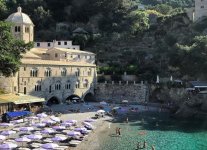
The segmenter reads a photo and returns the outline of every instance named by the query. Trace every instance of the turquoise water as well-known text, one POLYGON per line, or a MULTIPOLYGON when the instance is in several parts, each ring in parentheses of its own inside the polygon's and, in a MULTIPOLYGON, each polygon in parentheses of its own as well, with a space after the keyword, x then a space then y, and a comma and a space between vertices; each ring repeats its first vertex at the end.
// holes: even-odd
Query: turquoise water
POLYGON ((181 120, 177 120, 170 118, 167 113, 160 114, 152 112, 148 112, 140 114, 131 116, 125 116, 111 124, 109 128, 102 133, 99 137, 100 145, 100 150, 135 150, 138 141, 142 143, 143 146, 143 141, 146 140, 148 147, 144 150, 151 150, 151 145, 155 145, 154 146, 156 150, 207 150, 207 122, 199 120, 189 121, 181 120), (116 126, 121 128, 121 136, 116 136, 115 131, 116 126), (127 117, 129 118, 129 123, 124 123, 124 119, 125 121, 127 117))

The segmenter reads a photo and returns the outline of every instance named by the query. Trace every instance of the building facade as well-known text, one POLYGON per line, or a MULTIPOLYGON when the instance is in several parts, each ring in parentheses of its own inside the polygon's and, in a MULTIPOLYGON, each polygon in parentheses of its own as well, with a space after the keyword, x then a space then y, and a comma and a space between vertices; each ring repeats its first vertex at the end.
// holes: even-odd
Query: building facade
MULTIPOLYGON (((35 47, 29 50, 24 54, 22 54, 23 58, 21 60, 22 63, 19 70, 16 74, 11 77, 7 78, 2 76, 0 78, 0 87, 9 93, 17 93, 27 95, 37 96, 41 98, 45 98, 46 102, 53 102, 57 103, 64 102, 74 97, 82 99, 93 96, 96 85, 96 75, 95 55, 94 53, 78 50, 80 46, 74 45, 73 46, 71 41, 55 41, 51 42, 35 42, 35 47)), ((33 42, 34 25, 31 20, 26 14, 22 13, 22 9, 18 6, 18 11, 10 16, 5 20, 13 23, 12 32, 15 37, 25 41, 26 42, 33 42), (26 32, 28 27, 29 27, 29 32, 26 32)))
POLYGON ((195 8, 194 17, 194 21, 196 21, 202 18, 202 17, 206 17, 207 15, 207 0, 195 0, 195 8))

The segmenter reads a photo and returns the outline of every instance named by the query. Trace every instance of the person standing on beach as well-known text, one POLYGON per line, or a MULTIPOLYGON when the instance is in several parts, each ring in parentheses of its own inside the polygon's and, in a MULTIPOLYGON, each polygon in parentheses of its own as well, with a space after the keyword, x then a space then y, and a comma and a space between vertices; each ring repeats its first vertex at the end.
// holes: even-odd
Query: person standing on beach
POLYGON ((118 127, 116 127, 116 135, 118 135, 118 127))
POLYGON ((141 149, 140 148, 140 142, 138 142, 137 145, 137 150, 141 149))
POLYGON ((118 134, 120 137, 121 133, 121 128, 118 128, 118 134))
POLYGON ((146 148, 147 146, 146 140, 144 140, 143 148, 146 148))

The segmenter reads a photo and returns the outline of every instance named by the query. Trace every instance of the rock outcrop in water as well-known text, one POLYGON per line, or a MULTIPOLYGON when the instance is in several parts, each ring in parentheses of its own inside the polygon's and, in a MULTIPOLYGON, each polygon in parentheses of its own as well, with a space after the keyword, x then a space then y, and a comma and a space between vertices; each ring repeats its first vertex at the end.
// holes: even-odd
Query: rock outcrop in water
POLYGON ((205 94, 197 94, 195 95, 187 93, 184 88, 170 88, 170 89, 166 87, 159 88, 161 87, 156 88, 155 87, 151 88, 153 89, 151 93, 151 99, 154 102, 169 103, 167 102, 173 103, 173 107, 171 107, 172 116, 178 118, 191 118, 193 117, 198 118, 202 118, 207 119, 207 95, 205 94))

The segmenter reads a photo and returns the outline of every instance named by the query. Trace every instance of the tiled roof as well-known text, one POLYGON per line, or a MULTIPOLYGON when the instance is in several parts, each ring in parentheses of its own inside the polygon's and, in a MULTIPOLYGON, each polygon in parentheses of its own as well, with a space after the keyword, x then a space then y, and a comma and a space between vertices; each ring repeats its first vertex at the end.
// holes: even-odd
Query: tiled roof
POLYGON ((33 65, 31 64, 38 65, 49 65, 60 66, 58 65, 67 66, 83 66, 94 67, 97 65, 88 63, 84 62, 79 61, 81 62, 67 61, 61 61, 47 60, 27 59, 23 59, 21 60, 22 64, 29 64, 33 65))

